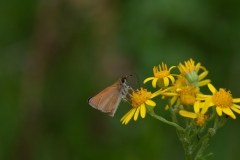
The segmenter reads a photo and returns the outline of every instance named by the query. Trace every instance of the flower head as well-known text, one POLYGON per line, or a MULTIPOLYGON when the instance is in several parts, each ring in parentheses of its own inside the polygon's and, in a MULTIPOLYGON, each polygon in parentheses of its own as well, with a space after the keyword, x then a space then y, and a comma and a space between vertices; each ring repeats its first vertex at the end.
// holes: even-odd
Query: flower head
MULTIPOLYGON (((195 101, 196 103, 196 98, 199 90, 200 89, 196 87, 192 85, 193 86, 185 86, 181 88, 177 88, 175 91, 174 93, 174 91, 170 92, 165 92, 161 93, 161 95, 168 96, 172 96, 173 98, 171 100, 171 105, 173 105, 176 101, 177 105, 177 106, 181 105, 181 104, 189 106, 190 105, 194 105, 195 101)), ((165 108, 166 109, 170 108, 169 107, 168 104, 165 108)))
MULTIPOLYGON (((185 66, 181 63, 179 64, 178 69, 179 69, 181 73, 178 77, 177 75, 177 79, 173 84, 173 88, 167 93, 162 93, 166 96, 172 96, 170 105, 171 104, 172 106, 176 101, 177 107, 181 104, 186 105, 193 105, 195 102, 196 94, 200 93, 200 87, 207 85, 210 81, 209 79, 203 80, 207 75, 208 71, 199 63, 198 62, 195 66, 195 62, 191 59, 187 61, 185 61, 185 66), (203 72, 199 74, 200 68, 203 72)), ((169 107, 170 106, 166 105, 165 109, 168 109, 169 107)))
POLYGON ((208 72, 205 68, 206 67, 201 66, 201 63, 197 63, 195 66, 195 61, 194 61, 191 59, 186 62, 185 60, 185 65, 184 65, 181 63, 180 62, 178 68, 182 75, 187 79, 189 84, 194 85, 198 87, 206 85, 211 82, 209 79, 203 80, 206 76, 207 76, 208 72), (202 73, 198 75, 198 73, 200 69, 204 71, 202 73))
POLYGON ((197 88, 194 86, 186 86, 184 87, 180 88, 182 89, 177 89, 177 91, 179 95, 179 97, 181 101, 184 105, 193 105, 195 103, 196 99, 196 95, 198 92, 199 88, 197 88))
POLYGON ((120 121, 122 121, 123 124, 127 124, 134 115, 134 117, 135 122, 138 118, 140 112, 141 117, 144 118, 145 118, 146 112, 147 112, 146 105, 151 107, 155 107, 156 105, 157 104, 153 101, 151 99, 158 95, 159 95, 160 92, 158 91, 152 94, 153 93, 149 92, 145 89, 141 88, 140 90, 137 90, 131 94, 130 94, 132 109, 126 114, 122 117, 120 121))
POLYGON ((240 114, 240 106, 233 103, 238 103, 240 102, 240 98, 233 98, 231 92, 229 91, 224 90, 226 89, 220 88, 218 92, 215 87, 211 84, 208 84, 208 87, 209 89, 212 93, 212 95, 203 95, 199 97, 203 100, 205 100, 204 105, 205 107, 209 107, 214 106, 216 107, 216 111, 219 116, 222 116, 222 112, 234 119, 236 119, 236 117, 232 111, 234 111, 239 114, 240 114))
POLYGON ((201 109, 201 112, 200 110, 201 106, 200 108, 200 103, 198 100, 195 104, 194 102, 194 112, 190 112, 185 110, 181 110, 180 109, 179 114, 182 116, 195 119, 197 120, 195 121, 197 125, 202 126, 204 125, 207 118, 207 116, 205 116, 206 111, 207 113, 207 109, 206 107, 201 109))
POLYGON ((162 62, 162 66, 160 64, 158 67, 154 66, 153 69, 153 71, 154 77, 150 77, 146 79, 145 79, 143 83, 145 83, 151 80, 152 80, 152 85, 155 89, 156 87, 157 83, 159 87, 165 87, 169 86, 169 78, 173 84, 175 80, 172 74, 170 74, 171 69, 175 68, 175 66, 170 67, 169 71, 166 64, 162 62))

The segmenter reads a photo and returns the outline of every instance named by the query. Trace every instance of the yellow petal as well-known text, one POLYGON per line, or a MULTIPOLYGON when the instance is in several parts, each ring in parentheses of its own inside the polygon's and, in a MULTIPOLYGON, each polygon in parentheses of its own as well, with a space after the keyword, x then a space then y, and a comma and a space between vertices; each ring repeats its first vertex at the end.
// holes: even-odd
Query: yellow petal
POLYGON ((199 113, 200 108, 200 104, 199 101, 196 101, 194 104, 194 111, 195 113, 199 113))
POLYGON ((161 95, 166 96, 178 96, 178 94, 176 93, 167 92, 165 93, 161 93, 161 95))
POLYGON ((209 79, 208 79, 198 82, 199 87, 205 86, 206 85, 210 83, 212 81, 209 79))
POLYGON ((176 91, 176 92, 180 92, 182 89, 181 88, 177 88, 176 91))
POLYGON ((169 68, 169 72, 174 68, 177 66, 172 66, 169 68))
POLYGON ((217 91, 215 87, 210 83, 208 85, 209 90, 213 93, 213 94, 217 91))
POLYGON ((181 100, 182 99, 178 98, 176 103, 178 106, 181 105, 181 100))
POLYGON ((207 98, 211 98, 213 96, 211 95, 206 95, 199 93, 201 94, 197 94, 197 97, 200 101, 200 99, 203 100, 207 98))
POLYGON ((210 96, 209 99, 208 97, 202 106, 202 108, 208 108, 214 104, 211 102, 211 98, 212 99, 210 96))
POLYGON ((230 108, 222 108, 222 111, 226 114, 230 116, 231 118, 236 119, 236 117, 230 108))
POLYGON ((140 109, 140 107, 138 107, 134 115, 134 120, 136 121, 138 118, 139 113, 140 109))
POLYGON ((146 113, 146 109, 145 104, 141 104, 140 109, 141 107, 140 112, 142 118, 145 118, 146 113))
POLYGON ((143 83, 145 84, 147 82, 154 79, 156 77, 148 77, 150 78, 146 78, 143 83))
POLYGON ((155 89, 156 87, 156 85, 158 78, 154 78, 152 82, 152 85, 155 89))
POLYGON ((232 110, 239 114, 240 114, 240 110, 234 107, 234 106, 230 108, 232 109, 232 110))
POLYGON ((240 102, 240 98, 233 98, 233 101, 231 102, 235 103, 239 103, 240 102))
POLYGON ((168 104, 167 106, 166 104, 165 110, 168 110, 169 108, 168 104))
POLYGON ((196 72, 197 74, 200 68, 201 64, 201 63, 197 63, 195 67, 196 72))
POLYGON ((208 71, 206 71, 202 72, 198 77, 199 82, 200 81, 205 78, 208 74, 208 71))
POLYGON ((132 109, 126 113, 121 119, 120 121, 123 121, 128 115, 131 111, 132 109))
POLYGON ((165 85, 167 87, 169 84, 169 79, 166 77, 163 78, 164 83, 164 87, 165 85))
POLYGON ((210 102, 209 107, 216 105, 212 102, 210 102))
POLYGON ((220 107, 216 107, 216 111, 219 116, 222 116, 222 108, 220 107))
POLYGON ((167 70, 167 65, 162 62, 162 70, 167 70))
POLYGON ((176 82, 175 81, 174 77, 171 75, 169 75, 168 78, 170 78, 172 83, 176 82))
POLYGON ((204 107, 203 109, 202 107, 201 114, 205 114, 207 111, 209 107, 204 107))
POLYGON ((136 108, 134 108, 130 110, 128 115, 126 116, 128 117, 125 117, 124 121, 121 123, 126 124, 127 124, 133 116, 136 110, 136 108))
POLYGON ((154 65, 153 70, 153 71, 154 77, 155 75, 157 71, 156 72, 156 67, 154 65))
POLYGON ((156 105, 156 103, 155 102, 151 100, 147 100, 145 103, 149 106, 155 107, 156 105))
POLYGON ((171 105, 175 103, 178 97, 177 96, 173 96, 175 97, 172 97, 171 101, 171 105))
POLYGON ((189 112, 184 110, 180 110, 179 113, 180 115, 185 117, 192 118, 197 118, 197 114, 192 112, 189 112))
POLYGON ((233 108, 234 107, 238 109, 240 109, 240 106, 235 104, 233 104, 233 108))
POLYGON ((162 92, 163 94, 163 90, 159 89, 159 90, 153 93, 152 94, 150 98, 153 98, 161 94, 162 92))

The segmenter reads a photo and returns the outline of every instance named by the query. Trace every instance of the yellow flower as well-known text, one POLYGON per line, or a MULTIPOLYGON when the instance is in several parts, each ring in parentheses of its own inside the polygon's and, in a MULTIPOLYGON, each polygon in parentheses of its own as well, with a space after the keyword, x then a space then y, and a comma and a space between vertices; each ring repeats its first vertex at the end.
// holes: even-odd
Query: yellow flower
POLYGON ((178 68, 182 75, 187 79, 189 84, 192 84, 198 87, 204 86, 211 82, 210 81, 209 79, 203 80, 208 74, 208 71, 204 68, 206 67, 201 66, 201 63, 197 63, 195 66, 195 61, 194 61, 191 59, 186 62, 185 60, 185 65, 184 65, 181 63, 180 62, 178 68), (200 70, 200 69, 204 71, 202 73, 198 75, 198 73, 200 70))
MULTIPOLYGON (((196 66, 195 63, 191 58, 189 61, 185 61, 185 65, 184 65, 180 63, 178 67, 181 73, 178 77, 177 75, 177 79, 174 83, 174 86, 170 93, 163 93, 167 96, 172 96, 170 104, 173 105, 177 100, 177 105, 183 104, 188 105, 190 105, 194 103, 196 96, 200 91, 199 87, 201 87, 206 85, 211 82, 210 81, 209 79, 203 80, 207 75, 208 73, 208 71, 199 63, 198 62, 196 66), (200 70, 200 69, 204 71, 202 73, 198 75, 198 73, 200 70), (193 86, 195 86, 195 90, 194 88, 193 86)), ((167 104, 165 108, 167 110, 169 107, 167 104)))
POLYGON ((179 114, 182 116, 190 118, 196 119, 196 121, 197 125, 202 126, 204 125, 205 121, 207 118, 207 116, 205 116, 205 112, 206 113, 208 108, 206 107, 201 109, 201 113, 200 110, 200 102, 198 101, 197 100, 195 104, 194 102, 194 112, 196 113, 185 111, 187 110, 181 110, 180 109, 179 114))
POLYGON ((236 119, 236 117, 232 111, 234 111, 239 114, 240 114, 240 106, 233 103, 238 103, 240 102, 240 98, 233 98, 231 93, 228 91, 224 90, 226 89, 220 88, 218 92, 215 87, 211 84, 208 84, 208 87, 209 89, 212 93, 212 95, 201 95, 200 98, 201 100, 205 100, 204 105, 204 107, 209 107, 214 106, 216 107, 216 111, 219 116, 222 116, 222 112, 234 119, 236 119))
MULTIPOLYGON (((174 97, 172 98, 170 103, 171 103, 172 106, 177 100, 177 105, 179 106, 181 104, 189 106, 194 105, 194 104, 196 101, 196 97, 198 93, 199 89, 199 88, 196 87, 192 85, 193 86, 185 86, 181 88, 177 88, 175 91, 176 92, 165 92, 161 93, 161 95, 166 96, 170 96, 174 97)), ((165 108, 167 110, 169 108, 168 104, 165 108)))
POLYGON ((175 66, 170 67, 170 68, 168 71, 167 65, 162 62, 162 67, 160 64, 158 67, 154 66, 153 69, 154 77, 150 77, 145 79, 143 83, 145 84, 147 82, 151 80, 152 80, 152 85, 155 89, 157 83, 159 87, 167 87, 169 84, 169 78, 173 84, 175 80, 172 74, 170 74, 171 69, 175 68, 175 66))
POLYGON ((187 105, 192 105, 194 104, 196 100, 196 96, 198 92, 199 88, 197 88, 194 86, 186 86, 184 87, 180 88, 182 89, 177 89, 177 92, 179 95, 180 100, 182 104, 187 105))
POLYGON ((141 88, 140 90, 137 90, 130 94, 132 109, 126 114, 121 118, 122 124, 127 124, 134 115, 134 118, 135 122, 138 118, 139 112, 142 118, 145 118, 146 112, 147 112, 146 107, 146 105, 151 107, 155 107, 156 105, 156 103, 154 101, 150 100, 160 94, 161 91, 158 91, 152 94, 153 93, 149 92, 145 89, 141 88))

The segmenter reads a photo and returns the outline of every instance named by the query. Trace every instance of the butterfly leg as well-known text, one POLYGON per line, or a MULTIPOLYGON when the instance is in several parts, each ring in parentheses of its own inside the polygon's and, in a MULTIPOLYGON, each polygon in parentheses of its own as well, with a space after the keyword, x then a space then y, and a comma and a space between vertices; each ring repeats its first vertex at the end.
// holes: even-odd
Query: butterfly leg
POLYGON ((130 101, 128 101, 130 100, 126 98, 126 97, 121 99, 124 100, 122 101, 129 103, 131 105, 130 101))

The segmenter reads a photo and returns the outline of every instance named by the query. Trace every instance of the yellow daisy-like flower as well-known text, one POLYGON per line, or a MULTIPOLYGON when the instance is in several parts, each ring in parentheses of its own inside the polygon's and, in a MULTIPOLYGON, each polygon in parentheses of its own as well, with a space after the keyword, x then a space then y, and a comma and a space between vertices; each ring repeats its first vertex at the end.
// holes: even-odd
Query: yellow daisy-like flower
POLYGON ((151 99, 155 97, 161 93, 161 91, 158 91, 152 94, 153 93, 149 92, 145 89, 141 88, 140 90, 137 90, 131 94, 130 94, 132 109, 126 114, 121 118, 122 124, 127 124, 134 115, 134 117, 135 122, 138 118, 140 112, 141 117, 144 118, 145 118, 146 112, 147 112, 146 105, 151 107, 155 107, 156 105, 157 104, 153 101, 151 99))
MULTIPOLYGON (((191 106, 189 105, 194 105, 194 104, 196 101, 196 97, 198 93, 199 89, 199 88, 196 87, 192 85, 193 86, 185 86, 181 88, 177 88, 175 92, 165 92, 161 93, 161 95, 166 96, 172 96, 173 98, 171 100, 171 105, 173 105, 176 101, 176 103, 179 107, 180 104, 191 106)), ((168 104, 165 108, 167 110, 169 108, 168 104)))
POLYGON ((204 107, 209 107, 214 106, 216 107, 216 111, 219 116, 222 116, 222 112, 234 119, 236 119, 236 117, 232 111, 234 111, 239 114, 240 114, 240 106, 233 103, 240 103, 240 98, 233 98, 231 93, 228 91, 224 90, 226 89, 220 88, 218 92, 215 87, 211 84, 208 84, 208 87, 209 89, 212 93, 212 95, 201 95, 200 98, 201 100, 205 100, 204 105, 204 107))
POLYGON ((205 67, 201 66, 201 63, 197 63, 195 66, 195 61, 194 61, 191 59, 186 62, 185 60, 185 65, 184 65, 181 63, 180 62, 178 68, 182 75, 188 80, 189 84, 192 84, 198 87, 204 86, 211 82, 210 81, 209 79, 203 80, 208 74, 208 72, 205 67), (204 71, 199 75, 198 74, 199 70, 200 71, 200 69, 204 71))
POLYGON ((166 64, 162 62, 162 67, 160 64, 158 67, 154 66, 153 69, 153 71, 154 77, 150 77, 145 79, 143 83, 145 84, 147 82, 151 80, 152 80, 152 85, 155 89, 156 88, 157 83, 160 88, 165 87, 169 86, 169 78, 174 84, 175 80, 172 74, 170 74, 171 69, 175 68, 175 66, 170 67, 168 71, 168 69, 166 64))
MULTIPOLYGON (((177 100, 177 105, 183 104, 188 105, 192 104, 191 100, 193 100, 195 96, 194 97, 190 95, 198 94, 195 92, 201 90, 197 87, 201 87, 206 85, 211 82, 210 81, 209 79, 203 80, 207 75, 208 73, 208 71, 199 63, 198 62, 196 66, 195 63, 191 58, 189 61, 185 62, 185 65, 184 65, 180 63, 178 67, 181 73, 181 75, 179 76, 177 76, 177 80, 174 82, 174 86, 170 93, 166 93, 166 96, 172 96, 171 101, 171 105, 173 105, 177 100), (189 90, 189 89, 194 85, 197 88, 189 90), (199 70, 200 71, 200 69, 204 71, 199 75, 198 74, 199 70), (189 100, 189 96, 193 98, 191 98, 189 100), (182 96, 179 95, 181 92, 182 96)), ((167 104, 165 108, 167 110, 169 107, 167 104)))
POLYGON ((196 100, 196 96, 198 92, 199 88, 197 88, 194 86, 187 86, 185 87, 180 88, 182 89, 177 89, 177 92, 179 95, 180 100, 182 104, 187 105, 192 105, 194 104, 196 100))
POLYGON ((207 116, 205 116, 205 114, 207 111, 207 107, 201 109, 201 112, 200 110, 201 106, 200 108, 200 102, 198 101, 197 100, 195 104, 194 102, 194 112, 196 113, 186 111, 184 110, 180 110, 179 113, 181 116, 191 118, 196 119, 196 121, 197 125, 202 126, 204 125, 207 118, 207 116))

